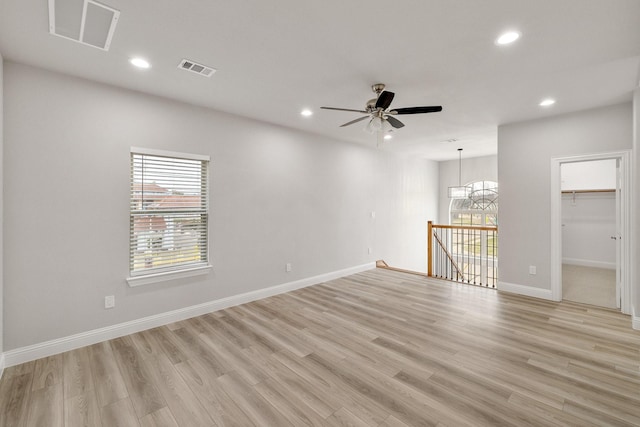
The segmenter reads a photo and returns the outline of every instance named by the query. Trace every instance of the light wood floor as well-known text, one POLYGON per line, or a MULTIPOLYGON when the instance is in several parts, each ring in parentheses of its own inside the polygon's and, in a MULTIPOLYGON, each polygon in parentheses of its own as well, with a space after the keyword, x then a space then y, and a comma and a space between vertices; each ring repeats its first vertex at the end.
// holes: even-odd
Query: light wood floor
POLYGON ((379 269, 50 357, 7 369, 0 383, 0 426, 226 426, 467 426, 640 425, 640 332, 631 330, 630 318, 615 311, 567 302, 556 303, 505 294, 496 291, 379 269))

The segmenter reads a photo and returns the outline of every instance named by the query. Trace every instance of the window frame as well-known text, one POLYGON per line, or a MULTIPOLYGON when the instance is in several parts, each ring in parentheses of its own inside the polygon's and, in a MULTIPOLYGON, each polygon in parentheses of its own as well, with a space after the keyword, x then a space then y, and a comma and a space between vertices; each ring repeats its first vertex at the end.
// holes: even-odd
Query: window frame
POLYGON ((487 207, 483 208, 471 208, 461 209, 453 206, 460 200, 454 199, 451 200, 449 206, 449 225, 465 225, 481 227, 497 226, 498 222, 499 190, 498 183, 490 180, 480 180, 467 185, 473 188, 472 195, 476 192, 488 193, 493 192, 496 196, 489 202, 494 206, 493 210, 487 207), (480 224, 474 224, 472 219, 471 224, 462 224, 454 223, 453 218, 454 214, 467 214, 472 217, 475 215, 479 215, 481 219, 480 224), (495 224, 487 224, 487 216, 495 216, 495 224))
MULTIPOLYGON (((129 191, 129 275, 126 279, 127 283, 132 287, 163 281, 208 274, 212 268, 209 255, 210 247, 210 213, 209 209, 210 169, 211 160, 209 155, 195 154, 138 147, 131 147, 129 154, 130 168, 129 191), (205 187, 205 203, 206 223, 204 227, 204 238, 206 243, 205 260, 201 263, 188 264, 173 266, 163 270, 148 271, 142 270, 132 271, 133 220, 134 216, 133 201, 134 170, 132 161, 134 155, 161 157, 179 160, 191 160, 203 162, 202 166, 206 175, 203 180, 205 187)), ((187 209, 184 213, 190 213, 187 209)), ((202 208, 197 211, 202 212, 202 208)))

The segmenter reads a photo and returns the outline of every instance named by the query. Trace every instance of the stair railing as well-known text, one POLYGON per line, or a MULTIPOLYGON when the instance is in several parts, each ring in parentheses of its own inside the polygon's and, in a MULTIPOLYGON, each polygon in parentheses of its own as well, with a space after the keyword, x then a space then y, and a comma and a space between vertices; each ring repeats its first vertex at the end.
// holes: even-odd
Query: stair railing
POLYGON ((428 221, 428 256, 427 260, 428 276, 435 277, 479 286, 497 288, 498 259, 497 255, 498 231, 497 227, 487 227, 444 225, 436 225, 428 221))

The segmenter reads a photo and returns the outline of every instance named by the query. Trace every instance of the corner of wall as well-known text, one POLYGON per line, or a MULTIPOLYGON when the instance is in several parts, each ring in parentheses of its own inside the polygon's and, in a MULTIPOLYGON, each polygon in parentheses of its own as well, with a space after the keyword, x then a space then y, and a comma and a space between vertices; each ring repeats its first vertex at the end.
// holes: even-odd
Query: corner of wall
POLYGON ((4 142, 3 138, 4 132, 3 124, 4 112, 4 97, 3 86, 4 88, 3 78, 4 64, 2 55, 0 52, 0 378, 1 378, 5 362, 3 350, 4 348, 3 344, 4 328, 3 318, 4 314, 4 301, 3 297, 4 289, 3 276, 4 278, 3 267, 3 195, 3 177, 4 173, 3 168, 3 154, 4 142))

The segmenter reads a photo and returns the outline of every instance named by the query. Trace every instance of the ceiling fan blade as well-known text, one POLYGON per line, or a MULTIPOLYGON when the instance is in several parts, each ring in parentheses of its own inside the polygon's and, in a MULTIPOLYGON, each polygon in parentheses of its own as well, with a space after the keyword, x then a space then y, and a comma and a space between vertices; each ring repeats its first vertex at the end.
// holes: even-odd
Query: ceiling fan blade
POLYGON ((393 99, 395 94, 392 92, 386 91, 382 91, 384 92, 381 92, 376 102, 375 106, 376 110, 377 108, 381 108, 385 110, 389 107, 393 99))
POLYGON ((349 109, 332 107, 319 107, 322 109, 332 110, 343 111, 356 112, 368 114, 368 112, 364 110, 349 109))
POLYGON ((437 112, 443 111, 441 106, 423 106, 421 107, 396 108, 388 113, 391 114, 396 114, 400 115, 413 114, 417 114, 437 112))
POLYGON ((363 120, 369 118, 369 116, 365 116, 361 117, 343 124, 339 127, 345 127, 363 120))
POLYGON ((397 129, 405 126, 403 123, 394 117, 390 116, 386 116, 386 119, 391 125, 392 126, 397 129))

